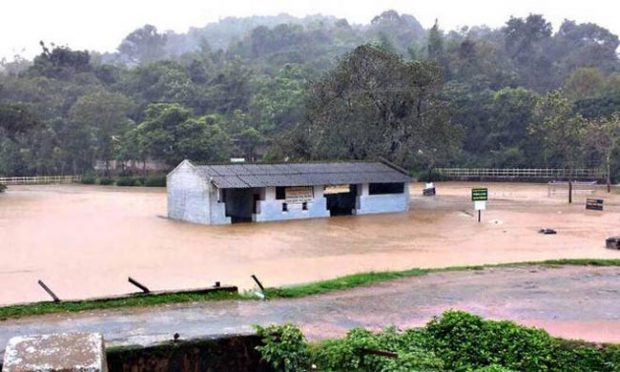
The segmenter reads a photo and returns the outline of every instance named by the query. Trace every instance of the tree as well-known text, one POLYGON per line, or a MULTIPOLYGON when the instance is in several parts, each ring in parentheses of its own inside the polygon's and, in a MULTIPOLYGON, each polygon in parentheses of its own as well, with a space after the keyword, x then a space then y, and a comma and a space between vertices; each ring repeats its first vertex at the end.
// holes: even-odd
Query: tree
POLYGON ((576 69, 565 81, 563 91, 566 97, 574 101, 590 98, 594 98, 602 93, 605 84, 605 80, 598 68, 588 67, 576 69))
POLYGON ((45 44, 41 40, 42 53, 34 58, 33 65, 28 69, 28 73, 31 75, 68 80, 72 78, 77 74, 90 72, 92 68, 90 64, 90 55, 88 51, 75 51, 67 46, 63 46, 57 47, 52 44, 53 49, 50 51, 45 44))
POLYGON ((250 113, 252 118, 252 122, 261 133, 266 134, 272 134, 277 131, 291 128, 300 123, 303 117, 303 104, 305 96, 307 83, 306 78, 307 72, 303 71, 300 66, 292 65, 286 65, 275 77, 271 77, 264 75, 257 77, 251 81, 254 93, 250 102, 250 113))
POLYGON ((602 157, 603 162, 606 169, 607 177, 606 181, 607 185, 607 191, 611 192, 611 159, 613 152, 617 149, 620 144, 620 112, 616 112, 610 116, 591 119, 586 122, 585 133, 585 144, 590 147, 596 150, 602 157))
POLYGON ((186 158, 194 160, 198 162, 221 161, 229 158, 233 148, 230 138, 222 129, 218 123, 208 118, 192 118, 190 110, 178 104, 169 104, 152 104, 147 107, 145 120, 136 127, 133 141, 139 144, 142 153, 156 159, 162 159, 171 165, 176 164, 186 158))
POLYGON ((609 30, 592 23, 577 24, 575 21, 565 20, 554 37, 554 42, 552 47, 548 51, 551 56, 556 60, 563 76, 568 76, 570 72, 580 67, 593 67, 605 72, 617 71, 618 65, 618 58, 616 53, 619 43, 618 36, 613 34, 609 30))
POLYGON ((441 75, 437 65, 426 62, 405 62, 398 56, 374 47, 366 45, 357 48, 345 57, 336 68, 310 88, 306 105, 307 120, 297 129, 300 135, 295 138, 306 137, 302 141, 311 145, 308 150, 312 158, 322 159, 326 158, 369 159, 383 157, 400 164, 410 166, 420 161, 426 166, 432 166, 437 161, 446 159, 446 150, 459 141, 458 131, 450 122, 446 105, 437 95, 441 86, 441 75))
POLYGON ((530 134, 538 138, 543 144, 545 153, 556 161, 562 166, 569 170, 569 185, 568 202, 572 204, 572 174, 578 163, 581 158, 582 147, 584 135, 586 131, 585 120, 582 116, 578 114, 574 115, 570 102, 564 97, 560 91, 553 91, 542 97, 537 103, 534 109, 533 123, 529 126, 530 134))
POLYGON ((22 134, 27 132, 38 126, 40 124, 37 118, 27 109, 23 106, 18 104, 0 104, 0 135, 4 134, 13 140, 18 134, 22 134))
POLYGON ((546 52, 546 47, 551 40, 552 28, 551 24, 546 21, 542 15, 530 14, 526 19, 511 17, 503 29, 505 40, 505 48, 506 52, 513 62, 515 66, 515 70, 518 71, 520 79, 522 85, 540 91, 544 91, 553 86, 555 80, 552 61, 546 52))
POLYGON ((118 139, 125 131, 125 127, 129 120, 127 116, 133 105, 131 101, 126 97, 117 93, 111 93, 103 90, 99 90, 79 98, 72 107, 70 113, 71 121, 77 125, 93 128, 96 140, 96 148, 95 155, 101 160, 105 161, 106 175, 109 175, 109 160, 114 159, 114 147, 118 143, 118 139))
POLYGON ((128 59, 131 64, 143 64, 152 62, 161 59, 165 56, 166 35, 159 34, 155 26, 147 24, 141 28, 137 29, 128 35, 121 43, 118 48, 118 51, 128 59))
POLYGON ((438 20, 436 20, 428 35, 427 55, 429 60, 434 62, 441 66, 445 75, 447 75, 448 69, 447 57, 444 46, 443 34, 439 27, 438 20))
POLYGON ((484 143, 490 147, 496 161, 495 166, 502 167, 532 166, 537 160, 537 147, 528 134, 528 125, 532 120, 533 110, 538 98, 535 92, 521 87, 517 88, 510 88, 506 87, 494 93, 489 106, 490 121, 489 130, 484 143))

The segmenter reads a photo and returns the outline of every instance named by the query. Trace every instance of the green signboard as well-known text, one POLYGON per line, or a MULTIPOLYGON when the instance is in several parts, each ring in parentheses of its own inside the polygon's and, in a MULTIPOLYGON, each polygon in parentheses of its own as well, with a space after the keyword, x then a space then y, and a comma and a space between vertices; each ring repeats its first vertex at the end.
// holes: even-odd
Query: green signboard
POLYGON ((472 201, 487 201, 488 199, 488 189, 486 188, 472 188, 472 201))

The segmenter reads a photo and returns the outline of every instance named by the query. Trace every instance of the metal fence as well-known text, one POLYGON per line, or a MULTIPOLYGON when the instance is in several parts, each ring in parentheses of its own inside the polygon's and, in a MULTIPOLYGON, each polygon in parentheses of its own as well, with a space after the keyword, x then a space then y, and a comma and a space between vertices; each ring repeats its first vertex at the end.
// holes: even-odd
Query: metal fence
POLYGON ((69 183, 80 182, 82 177, 78 175, 69 175, 67 176, 45 176, 23 177, 0 177, 0 184, 9 185, 16 185, 39 184, 64 184, 69 183))
POLYGON ((606 176, 606 172, 600 169, 592 169, 588 168, 576 169, 533 168, 437 168, 436 171, 440 174, 447 177, 464 178, 477 178, 481 177, 496 178, 514 178, 559 179, 567 178, 582 179, 604 179, 606 176))

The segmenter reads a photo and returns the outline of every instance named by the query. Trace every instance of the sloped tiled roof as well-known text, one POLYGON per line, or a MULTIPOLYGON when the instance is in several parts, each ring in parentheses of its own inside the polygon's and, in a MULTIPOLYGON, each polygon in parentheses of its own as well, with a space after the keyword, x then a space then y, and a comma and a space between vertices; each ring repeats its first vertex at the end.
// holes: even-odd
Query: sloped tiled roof
POLYGON ((322 163, 294 163, 258 164, 241 163, 221 165, 211 165, 195 166, 196 171, 207 180, 213 183, 219 188, 243 188, 277 186, 303 186, 353 184, 368 183, 394 183, 409 182, 410 178, 406 173, 395 167, 382 162, 326 162, 322 163))

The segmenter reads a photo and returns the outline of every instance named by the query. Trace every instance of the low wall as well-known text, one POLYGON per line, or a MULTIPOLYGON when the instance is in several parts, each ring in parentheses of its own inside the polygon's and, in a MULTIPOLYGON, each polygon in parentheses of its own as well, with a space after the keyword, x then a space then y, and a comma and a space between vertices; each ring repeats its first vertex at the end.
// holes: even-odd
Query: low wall
POLYGON ((406 212, 409 208, 409 200, 407 192, 402 194, 392 194, 374 195, 358 196, 356 204, 359 207, 353 212, 357 215, 406 212))
POLYGON ((172 342, 151 347, 129 347, 108 349, 107 354, 108 368, 110 372, 121 371, 141 372, 188 371, 273 371, 271 367, 260 360, 260 353, 255 349, 260 343, 260 337, 256 335, 233 335, 214 338, 172 342))

